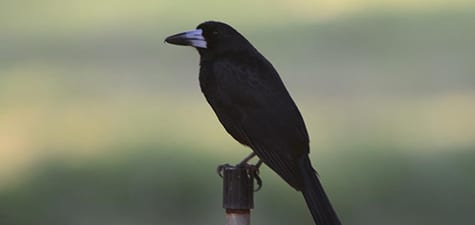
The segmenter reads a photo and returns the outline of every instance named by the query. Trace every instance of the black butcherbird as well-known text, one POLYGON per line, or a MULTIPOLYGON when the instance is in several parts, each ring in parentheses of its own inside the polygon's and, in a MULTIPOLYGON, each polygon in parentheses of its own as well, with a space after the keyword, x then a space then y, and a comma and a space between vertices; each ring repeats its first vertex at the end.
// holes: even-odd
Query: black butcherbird
POLYGON ((244 164, 255 155, 279 175, 290 185, 297 190, 302 192, 316 225, 337 225, 341 224, 309 160, 309 137, 302 117, 298 109, 271 63, 255 49, 247 39, 229 25, 219 22, 209 21, 201 24, 194 30, 170 36, 164 40, 170 44, 192 46, 197 49, 200 55, 200 70, 199 77, 201 89, 212 108, 228 133, 239 142, 251 148, 254 152, 242 161, 244 164))

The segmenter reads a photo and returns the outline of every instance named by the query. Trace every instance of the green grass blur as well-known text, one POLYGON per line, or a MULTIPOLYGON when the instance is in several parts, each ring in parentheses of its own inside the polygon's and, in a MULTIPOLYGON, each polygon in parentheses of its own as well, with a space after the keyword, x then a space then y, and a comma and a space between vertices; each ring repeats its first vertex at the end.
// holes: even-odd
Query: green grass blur
MULTIPOLYGON (((420 225, 473 224, 471 216, 475 208, 475 103, 475 30, 471 28, 475 19, 475 5, 471 1, 459 0, 448 3, 444 1, 338 1, 309 2, 305 1, 220 2, 204 0, 197 3, 182 1, 98 1, 63 2, 45 0, 41 1, 0 1, 0 170, 0 225, 6 225, 179 224, 223 224, 224 218, 221 202, 221 180, 214 171, 218 164, 237 162, 250 152, 226 134, 200 92, 198 82, 198 55, 193 49, 163 44, 166 35, 194 28, 200 22, 211 19, 222 20, 235 26, 275 65, 300 108, 310 133, 312 160, 344 224, 420 225)), ((300 193, 292 190, 268 168, 262 168, 264 187, 255 196, 254 224, 313 224, 300 193)))

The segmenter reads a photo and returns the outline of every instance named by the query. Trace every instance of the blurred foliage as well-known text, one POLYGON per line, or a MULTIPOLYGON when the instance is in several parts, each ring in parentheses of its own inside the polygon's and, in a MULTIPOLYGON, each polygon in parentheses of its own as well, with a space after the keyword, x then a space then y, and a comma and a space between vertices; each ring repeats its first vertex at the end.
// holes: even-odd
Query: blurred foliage
MULTIPOLYGON (((134 224, 138 225, 165 224, 220 224, 224 219, 224 212, 221 208, 221 180, 215 172, 215 165, 229 158, 195 153, 201 149, 170 148, 158 149, 154 146, 124 151, 120 156, 104 157, 73 165, 58 159, 46 162, 27 180, 0 193, 0 221, 1 225, 28 224, 134 224)), ((471 224, 471 213, 475 205, 472 200, 475 196, 475 181, 472 177, 474 155, 462 149, 455 154, 442 153, 429 156, 415 157, 401 153, 399 149, 381 148, 369 148, 361 146, 329 159, 314 158, 328 192, 344 223, 358 224, 471 224)), ((253 213, 253 224, 312 224, 311 218, 301 197, 267 168, 263 168, 264 188, 255 194, 255 209, 253 213)))
MULTIPOLYGON (((238 161, 248 153, 226 134, 200 94, 197 78, 199 57, 193 49, 164 45, 163 40, 167 35, 193 28, 202 21, 212 19, 223 20, 235 26, 275 65, 304 115, 311 138, 313 161, 344 224, 469 224, 475 196, 474 162, 475 154, 475 50, 474 9, 472 1, 338 1, 294 1, 230 2, 202 1, 193 4, 188 1, 0 1, 0 162, 0 225, 47 224, 217 224, 223 221, 220 180, 213 170, 220 163, 238 161)), ((253 220, 254 224, 312 224, 311 218, 299 193, 292 190, 268 169, 263 168, 264 188, 257 193, 253 220)))

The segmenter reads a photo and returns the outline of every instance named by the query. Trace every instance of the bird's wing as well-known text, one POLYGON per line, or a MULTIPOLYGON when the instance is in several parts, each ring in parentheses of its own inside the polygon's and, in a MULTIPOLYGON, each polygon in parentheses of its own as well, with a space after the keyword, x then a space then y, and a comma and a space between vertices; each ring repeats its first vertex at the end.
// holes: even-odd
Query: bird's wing
POLYGON ((228 132, 235 138, 244 140, 255 152, 263 162, 276 172, 293 187, 299 190, 302 186, 297 164, 300 157, 308 154, 308 135, 302 118, 295 104, 291 98, 277 73, 267 61, 261 62, 256 62, 251 66, 242 67, 228 61, 223 61, 215 64, 214 71, 222 71, 216 77, 216 97, 213 108, 228 132))

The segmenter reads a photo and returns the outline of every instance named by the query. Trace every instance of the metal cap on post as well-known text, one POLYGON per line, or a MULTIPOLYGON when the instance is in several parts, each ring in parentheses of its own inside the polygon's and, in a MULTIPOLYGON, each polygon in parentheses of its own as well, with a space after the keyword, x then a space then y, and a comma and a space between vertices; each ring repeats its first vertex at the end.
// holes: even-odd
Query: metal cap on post
POLYGON ((253 207, 254 177, 255 172, 251 171, 252 169, 247 166, 234 166, 226 164, 220 167, 223 178, 223 206, 226 210, 226 225, 250 225, 250 211, 253 207))

